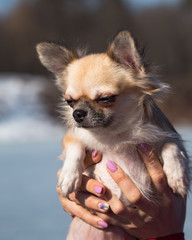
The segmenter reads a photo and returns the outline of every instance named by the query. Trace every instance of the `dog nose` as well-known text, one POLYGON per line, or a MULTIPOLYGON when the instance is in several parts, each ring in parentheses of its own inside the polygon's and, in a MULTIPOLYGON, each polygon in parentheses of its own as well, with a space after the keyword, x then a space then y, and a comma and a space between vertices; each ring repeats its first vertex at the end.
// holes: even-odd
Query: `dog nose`
POLYGON ((87 114, 87 112, 83 110, 79 109, 78 109, 73 112, 73 116, 76 122, 81 123, 84 119, 87 114))

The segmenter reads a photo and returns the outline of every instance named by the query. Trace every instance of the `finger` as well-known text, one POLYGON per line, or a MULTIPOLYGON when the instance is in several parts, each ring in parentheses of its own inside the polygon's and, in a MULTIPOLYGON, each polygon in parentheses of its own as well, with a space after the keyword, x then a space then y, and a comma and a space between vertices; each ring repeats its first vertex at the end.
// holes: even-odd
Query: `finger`
POLYGON ((166 176, 163 170, 163 168, 158 158, 154 152, 151 148, 151 147, 145 144, 140 144, 138 147, 138 152, 141 158, 144 162, 150 176, 154 186, 157 192, 163 192, 167 189, 168 191, 168 186, 166 176))
MULTIPOLYGON (((131 226, 135 228, 135 226, 139 227, 144 225, 143 224, 146 219, 150 220, 152 218, 151 215, 152 215, 150 211, 149 212, 148 211, 149 215, 147 214, 143 211, 139 209, 135 208, 136 209, 130 208, 128 207, 123 210, 125 212, 119 212, 120 208, 116 207, 116 212, 110 203, 110 207, 112 211, 108 211, 107 213, 97 212, 96 211, 97 216, 101 217, 104 221, 110 224, 118 226, 125 228, 126 225, 126 230, 129 226, 131 229, 131 226)), ((152 209, 152 206, 151 207, 152 209)))
MULTIPOLYGON (((79 192, 74 192, 70 194, 69 195, 69 199, 82 206, 90 209, 103 212, 107 212, 109 209, 109 204, 105 201, 92 195, 89 193, 81 191, 77 191, 79 192)), ((60 187, 57 187, 56 190, 57 192, 60 196, 62 199, 62 195, 60 187)), ((88 186, 89 184, 92 189, 92 182, 97 180, 90 179, 88 186)), ((96 194, 100 196, 102 194, 96 194)), ((95 195, 95 192, 94 193, 95 195)), ((104 192, 103 193, 104 195, 104 192)))
POLYGON ((60 187, 57 186, 56 189, 57 193, 60 195, 62 195, 60 187))
POLYGON ((89 168, 88 167, 93 165, 101 161, 102 157, 102 154, 101 153, 96 151, 95 149, 94 151, 90 152, 89 150, 86 154, 86 156, 84 161, 85 167, 85 168, 89 168))
POLYGON ((109 209, 109 204, 103 200, 92 195, 91 194, 80 191, 76 192, 74 192, 68 195, 70 200, 75 202, 83 207, 96 211, 101 212, 107 212, 109 209))
POLYGON ((59 169, 57 173, 57 179, 58 179, 62 169, 59 169))
POLYGON ((60 200, 61 204, 65 210, 71 214, 69 215, 73 215, 81 219, 87 223, 97 228, 102 229, 109 227, 107 226, 109 225, 100 218, 102 217, 99 217, 90 213, 88 210, 79 205, 78 205, 74 202, 73 202, 66 198, 60 197, 60 200))
POLYGON ((143 198, 142 202, 140 201, 139 207, 135 208, 131 205, 126 206, 118 199, 116 195, 107 192, 109 191, 110 192, 111 191, 107 189, 104 197, 105 199, 109 204, 111 211, 106 212, 108 213, 97 212, 95 213, 99 216, 105 221, 113 225, 124 227, 139 226, 137 227, 142 226, 144 221, 147 215, 149 221, 150 217, 155 214, 154 211, 153 206, 148 200, 143 198))
MULTIPOLYGON (((85 175, 83 175, 82 179, 82 183, 80 189, 83 191, 87 191, 99 197, 102 197, 105 193, 106 188, 103 184, 98 181, 94 179, 92 179, 88 177, 85 175)), ((61 194, 61 191, 59 187, 57 187, 57 190, 58 194, 61 194)), ((59 177, 61 170, 61 168, 57 173, 57 178, 59 177)))
POLYGON ((84 175, 83 175, 81 187, 82 192, 83 191, 87 191, 99 197, 102 197, 105 193, 106 187, 101 183, 94 179, 92 179, 84 175))
POLYGON ((69 203, 68 205, 67 202, 69 201, 71 201, 70 200, 66 198, 62 197, 62 195, 59 196, 59 200, 61 204, 61 205, 63 208, 63 210, 71 216, 73 217, 76 216, 72 213, 74 212, 70 212, 72 211, 68 208, 67 208, 69 204, 70 205, 70 202, 69 203))
POLYGON ((131 204, 126 206, 122 203, 120 199, 114 194, 113 195, 109 189, 107 189, 104 197, 108 204, 109 204, 111 211, 107 213, 105 218, 102 218, 106 221, 111 224, 119 225, 120 227, 120 224, 127 224, 131 222, 129 221, 133 222, 138 225, 141 221, 140 215, 142 212, 143 211, 137 208, 134 208, 131 204), (119 223, 119 224, 116 223, 120 222, 119 223), (109 220, 108 218, 109 216, 109 220))
POLYGON ((129 178, 121 168, 113 162, 112 161, 108 161, 107 164, 107 169, 109 173, 124 194, 127 199, 131 204, 132 208, 134 206, 144 211, 145 211, 151 208, 151 203, 145 198, 144 197, 140 191, 136 186, 133 181, 129 178))
POLYGON ((126 227, 133 225, 138 227, 143 225, 144 219, 146 215, 143 211, 142 213, 141 210, 136 210, 132 211, 128 211, 126 216, 124 217, 121 216, 116 214, 111 211, 107 212, 108 213, 96 212, 97 216, 101 217, 104 221, 110 223, 110 224, 122 227, 125 226, 123 227, 128 226, 126 227))
POLYGON ((104 220, 106 222, 112 225, 118 226, 121 227, 126 224, 129 224, 128 215, 127 218, 122 219, 122 217, 119 217, 121 216, 115 214, 112 212, 103 213, 101 212, 96 212, 97 216, 98 216, 104 220))
POLYGON ((107 188, 104 196, 105 201, 106 200, 110 207, 110 208, 115 215, 124 218, 124 217, 127 218, 129 213, 128 213, 127 209, 115 194, 112 194, 110 190, 108 189, 107 188))
POLYGON ((110 224, 109 228, 106 230, 108 230, 115 233, 116 234, 118 233, 119 238, 117 239, 128 239, 126 240, 136 239, 133 237, 131 237, 131 235, 134 236, 139 234, 134 233, 138 231, 138 226, 133 223, 132 223, 127 220, 125 221, 127 222, 122 222, 122 219, 119 218, 114 214, 110 212, 106 214, 100 213, 97 212, 97 215, 102 218, 102 219, 110 224), (119 233, 118 231, 119 227, 125 230, 124 235, 122 231, 122 229, 119 233), (133 229, 134 231, 131 230, 133 229), (135 234, 130 234, 133 233, 135 234), (118 226, 118 230, 117 228, 118 226))
POLYGON ((143 201, 144 199, 140 191, 133 182, 125 173, 120 167, 113 162, 112 161, 108 161, 107 164, 107 169, 109 173, 114 180, 117 184, 121 190, 125 195, 128 200, 133 204, 137 206, 139 206, 143 204, 143 201))

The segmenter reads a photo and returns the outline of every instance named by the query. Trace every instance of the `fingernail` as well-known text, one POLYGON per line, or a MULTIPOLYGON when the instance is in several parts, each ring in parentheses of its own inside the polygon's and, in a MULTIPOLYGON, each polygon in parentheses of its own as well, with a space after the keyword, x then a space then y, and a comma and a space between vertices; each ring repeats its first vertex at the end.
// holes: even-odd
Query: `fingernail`
POLYGON ((140 150, 144 153, 147 153, 149 149, 147 144, 143 143, 144 144, 139 144, 138 146, 140 150))
POLYGON ((117 171, 117 167, 115 163, 111 161, 108 161, 107 164, 107 168, 113 173, 117 171))
POLYGON ((98 207, 103 210, 105 210, 105 211, 109 209, 109 205, 106 203, 101 202, 101 203, 98 204, 98 207))
POLYGON ((97 151, 95 149, 92 153, 92 157, 95 158, 97 155, 97 151))
POLYGON ((94 189, 97 194, 101 194, 103 189, 101 186, 95 186, 94 189))
POLYGON ((100 220, 96 223, 98 223, 98 225, 104 228, 107 228, 108 226, 109 225, 105 222, 101 220, 100 220))

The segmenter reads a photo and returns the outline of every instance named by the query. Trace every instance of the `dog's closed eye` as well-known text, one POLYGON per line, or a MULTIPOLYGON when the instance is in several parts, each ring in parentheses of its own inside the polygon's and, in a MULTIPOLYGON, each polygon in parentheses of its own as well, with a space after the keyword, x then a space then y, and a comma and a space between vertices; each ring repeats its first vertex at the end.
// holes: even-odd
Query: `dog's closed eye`
POLYGON ((105 96, 97 98, 96 101, 98 103, 102 105, 108 105, 114 102, 115 102, 116 98, 116 95, 108 95, 110 96, 105 96))
POLYGON ((77 101, 73 99, 65 99, 65 101, 70 107, 74 107, 74 106, 77 101))

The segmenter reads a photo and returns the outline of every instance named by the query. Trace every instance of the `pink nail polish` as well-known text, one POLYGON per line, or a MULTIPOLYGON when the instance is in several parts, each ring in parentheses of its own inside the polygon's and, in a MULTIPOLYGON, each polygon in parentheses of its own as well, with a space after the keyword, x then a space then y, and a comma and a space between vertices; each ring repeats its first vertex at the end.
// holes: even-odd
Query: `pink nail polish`
POLYGON ((111 161, 108 161, 107 164, 107 168, 113 173, 117 171, 117 167, 115 163, 111 161))
POLYGON ((92 157, 95 158, 97 155, 97 151, 95 149, 92 153, 92 157))
POLYGON ((95 188, 94 189, 97 194, 101 194, 103 189, 101 186, 95 186, 95 188))
POLYGON ((105 222, 101 220, 100 220, 96 223, 98 223, 98 225, 104 228, 107 228, 108 226, 109 225, 105 222))
POLYGON ((149 149, 147 144, 143 143, 144 144, 139 144, 139 146, 138 146, 140 150, 144 153, 147 153, 149 149))

